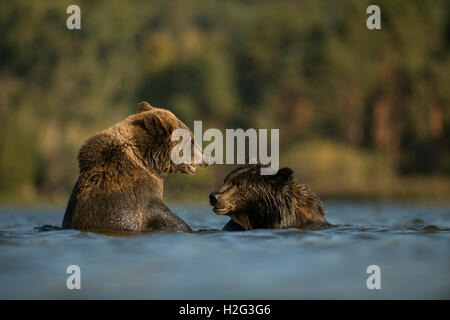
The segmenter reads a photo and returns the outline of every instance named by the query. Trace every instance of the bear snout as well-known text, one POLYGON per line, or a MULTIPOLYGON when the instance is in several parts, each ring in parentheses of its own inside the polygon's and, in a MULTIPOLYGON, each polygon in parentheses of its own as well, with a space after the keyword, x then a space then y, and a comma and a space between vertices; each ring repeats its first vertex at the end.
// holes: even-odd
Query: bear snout
POLYGON ((215 206, 217 202, 217 200, 215 192, 211 192, 213 193, 210 193, 209 197, 210 203, 211 206, 215 206))

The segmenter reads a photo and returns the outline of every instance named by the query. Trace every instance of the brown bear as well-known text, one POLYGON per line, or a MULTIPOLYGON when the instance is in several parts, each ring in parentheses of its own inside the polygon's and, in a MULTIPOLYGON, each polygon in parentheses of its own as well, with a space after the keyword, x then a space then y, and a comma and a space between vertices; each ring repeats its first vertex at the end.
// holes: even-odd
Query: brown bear
MULTIPOLYGON (((173 172, 193 173, 197 170, 195 164, 174 164, 171 160, 171 151, 178 142, 171 139, 172 132, 176 129, 185 129, 192 133, 174 114, 167 110, 150 106, 147 102, 140 102, 137 113, 88 139, 81 148, 78 155, 79 169, 79 176, 71 194, 62 223, 62 228, 70 228, 82 230, 115 231, 177 231, 192 232, 191 228, 180 218, 170 211, 163 201, 163 183, 166 175, 173 172)), ((200 151, 193 142, 191 155, 200 151)), ((197 166, 206 166, 204 161, 197 166)))
POLYGON ((223 230, 228 231, 247 230, 263 228, 279 229, 292 227, 299 228, 314 228, 329 225, 324 217, 326 213, 318 196, 313 193, 306 185, 298 183, 293 176, 293 171, 289 168, 283 168, 273 175, 260 175, 261 165, 243 165, 229 173, 220 187, 209 195, 210 203, 214 208, 214 212, 219 215, 227 215, 232 219, 224 226, 223 230))

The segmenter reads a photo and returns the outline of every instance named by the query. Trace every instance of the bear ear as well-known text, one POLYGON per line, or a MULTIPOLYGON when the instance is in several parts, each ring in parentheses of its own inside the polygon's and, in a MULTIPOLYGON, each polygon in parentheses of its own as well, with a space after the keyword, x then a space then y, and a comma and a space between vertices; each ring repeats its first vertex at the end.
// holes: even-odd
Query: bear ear
POLYGON ((138 104, 137 113, 139 113, 149 111, 153 109, 153 108, 148 102, 144 101, 143 101, 138 104))
POLYGON ((292 181, 294 177, 293 176, 293 170, 287 167, 286 167, 279 169, 277 173, 275 175, 269 176, 268 176, 272 183, 279 185, 285 185, 292 181))
POLYGON ((287 167, 284 167, 277 172, 276 176, 277 176, 281 177, 286 180, 286 179, 293 178, 293 170, 287 167))
POLYGON ((164 120, 161 116, 155 113, 151 113, 145 117, 144 120, 145 126, 148 131, 153 135, 171 135, 174 129, 174 127, 172 123, 168 120, 164 120))

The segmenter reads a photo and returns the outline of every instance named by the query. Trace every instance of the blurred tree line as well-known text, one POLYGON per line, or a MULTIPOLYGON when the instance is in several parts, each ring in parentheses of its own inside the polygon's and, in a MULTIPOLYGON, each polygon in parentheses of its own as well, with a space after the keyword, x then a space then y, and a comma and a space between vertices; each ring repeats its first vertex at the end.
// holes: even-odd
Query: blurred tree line
MULTIPOLYGON (((291 1, 249 0, 94 1, 16 0, 0 2, 0 194, 2 200, 32 200, 60 195, 63 200, 71 190, 77 174, 76 153, 85 139, 134 112, 138 101, 144 100, 171 110, 190 127, 194 120, 203 120, 205 128, 280 128, 281 165, 291 165, 302 180, 313 185, 319 193, 356 194, 360 192, 390 193, 394 185, 399 190, 416 184, 415 193, 425 193, 429 190, 448 192, 450 168, 449 132, 450 110, 450 3, 445 0, 366 1, 362 0, 322 1, 313 0, 291 1), (81 8, 81 31, 71 31, 66 28, 66 7, 77 3, 81 8), (366 29, 366 9, 371 3, 381 6, 382 30, 366 29)), ((230 168, 216 166, 190 179, 187 186, 198 191, 216 184, 230 168)), ((176 189, 185 184, 185 177, 169 178, 169 187, 176 189)))

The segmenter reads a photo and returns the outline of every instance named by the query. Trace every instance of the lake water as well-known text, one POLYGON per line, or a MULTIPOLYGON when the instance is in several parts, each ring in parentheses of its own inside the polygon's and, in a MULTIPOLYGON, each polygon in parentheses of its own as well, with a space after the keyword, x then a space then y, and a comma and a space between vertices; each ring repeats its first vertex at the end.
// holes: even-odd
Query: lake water
POLYGON ((247 232, 225 232, 219 231, 229 218, 215 215, 207 206, 186 206, 173 204, 168 206, 196 230, 204 230, 192 234, 176 233, 141 234, 129 236, 113 236, 69 230, 34 229, 43 225, 60 225, 64 209, 34 209, 4 208, 0 210, 0 299, 30 298, 63 298, 188 299, 345 299, 361 298, 370 299, 450 298, 450 206, 426 206, 398 204, 380 204, 368 202, 337 202, 325 201, 328 221, 336 226, 321 230, 303 231, 294 229, 284 230, 259 230, 247 232), (81 290, 67 290, 66 285, 66 267, 77 264, 81 269, 81 290), (368 265, 378 265, 381 270, 381 290, 368 290, 366 284, 368 265))

